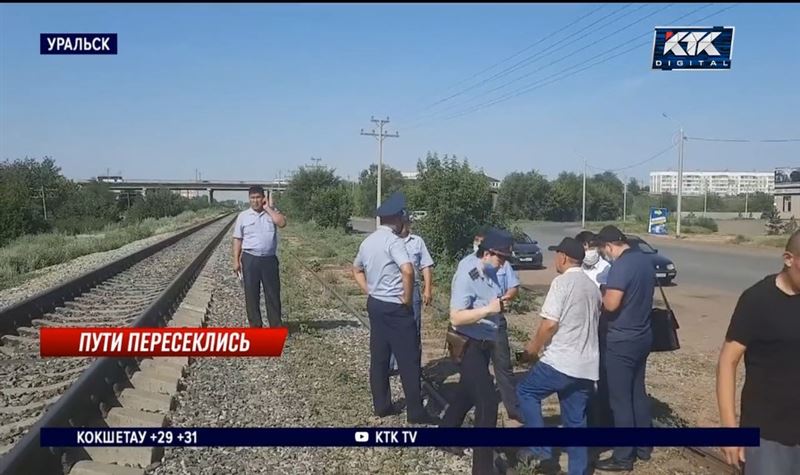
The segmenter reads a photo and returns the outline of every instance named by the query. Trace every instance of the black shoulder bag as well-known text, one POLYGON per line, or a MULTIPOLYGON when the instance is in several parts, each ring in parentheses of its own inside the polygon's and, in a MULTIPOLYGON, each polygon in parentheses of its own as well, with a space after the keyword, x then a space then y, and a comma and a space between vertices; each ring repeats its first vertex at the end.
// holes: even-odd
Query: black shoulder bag
POLYGON ((660 282, 656 281, 660 290, 667 309, 653 308, 650 314, 652 333, 653 337, 651 349, 652 352, 665 352, 678 350, 680 346, 677 330, 679 329, 679 325, 674 313, 668 301, 660 282))

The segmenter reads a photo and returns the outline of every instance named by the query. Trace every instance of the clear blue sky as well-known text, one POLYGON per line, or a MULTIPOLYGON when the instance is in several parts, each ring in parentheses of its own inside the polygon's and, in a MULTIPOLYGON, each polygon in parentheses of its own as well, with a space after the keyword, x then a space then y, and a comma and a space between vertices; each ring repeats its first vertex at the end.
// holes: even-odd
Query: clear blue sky
MULTIPOLYGON (((402 170, 414 170, 417 159, 432 151, 455 154, 499 178, 512 171, 536 169, 554 178, 561 170, 581 171, 581 155, 596 167, 615 169, 638 162, 667 147, 677 126, 660 116, 663 111, 683 122, 689 136, 763 139, 800 137, 800 67, 796 58, 796 29, 800 21, 800 4, 740 5, 702 21, 698 20, 732 4, 712 4, 676 24, 736 26, 731 72, 666 72, 649 70, 653 26, 674 25, 673 20, 705 4, 646 4, 608 5, 554 36, 550 34, 601 4, 277 5, 156 5, 5 5, 0 6, 0 159, 52 155, 69 178, 87 178, 110 171, 131 178, 193 179, 197 167, 206 179, 271 179, 318 156, 343 177, 354 176, 377 158, 376 140, 358 135, 361 128, 371 128, 370 115, 391 117, 389 129, 401 135, 385 141, 384 162, 402 170), (120 50, 118 56, 41 56, 38 51, 40 32, 117 32, 120 50), (591 63, 598 54, 643 35, 647 46, 502 103, 448 121, 439 118, 549 76, 567 67, 591 63), (542 56, 527 67, 422 112, 426 106, 461 89, 453 85, 544 38, 540 44, 460 87, 468 86, 534 53, 542 56), (479 94, 528 72, 530 76, 489 95, 479 94), (612 15, 587 29, 585 39, 575 32, 606 15, 612 15), (419 116, 444 109, 442 114, 422 123, 419 116), (610 34, 634 22, 624 32, 610 34)), ((686 169, 771 170, 774 166, 800 165, 800 144, 687 143, 686 169)), ((650 170, 677 167, 676 153, 672 151, 658 160, 627 170, 626 175, 646 178, 650 170)))

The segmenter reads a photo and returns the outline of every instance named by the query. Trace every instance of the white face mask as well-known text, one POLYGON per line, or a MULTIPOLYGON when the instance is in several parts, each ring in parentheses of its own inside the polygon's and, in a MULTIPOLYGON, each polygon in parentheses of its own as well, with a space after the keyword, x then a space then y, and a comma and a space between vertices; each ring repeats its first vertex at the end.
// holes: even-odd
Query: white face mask
POLYGON ((476 243, 473 243, 473 252, 477 252, 477 251, 479 247, 480 246, 476 243))
POLYGON ((583 264, 588 267, 592 267, 599 262, 600 256, 596 249, 590 249, 585 252, 585 257, 583 261, 583 264))

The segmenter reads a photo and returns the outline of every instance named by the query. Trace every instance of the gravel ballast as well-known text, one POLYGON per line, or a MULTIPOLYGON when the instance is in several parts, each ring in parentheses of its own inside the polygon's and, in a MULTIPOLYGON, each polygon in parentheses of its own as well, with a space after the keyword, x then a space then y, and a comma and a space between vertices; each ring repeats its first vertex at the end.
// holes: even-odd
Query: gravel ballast
MULTIPOLYGON (((281 265, 284 299, 284 322, 291 330, 281 358, 200 358, 191 365, 185 391, 178 395, 178 408, 170 415, 174 427, 306 427, 405 426, 405 414, 379 419, 373 415, 368 380, 368 331, 349 315, 339 311, 318 283, 305 274, 284 254, 281 265)), ((188 448, 166 448, 164 460, 150 471, 155 474, 202 473, 428 473, 470 473, 470 457, 459 457, 431 448, 380 448, 212 447, 188 448)), ((230 268, 230 244, 224 241, 209 262, 216 270, 217 278, 209 315, 209 327, 244 326, 246 322, 243 290, 230 268)), ((393 378, 394 400, 403 396, 397 378, 393 378)))

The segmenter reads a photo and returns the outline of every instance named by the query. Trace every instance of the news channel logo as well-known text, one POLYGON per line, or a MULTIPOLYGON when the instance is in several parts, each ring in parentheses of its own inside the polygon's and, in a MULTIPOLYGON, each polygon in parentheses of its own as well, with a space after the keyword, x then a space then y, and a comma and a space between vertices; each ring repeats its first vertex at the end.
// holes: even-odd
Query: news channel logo
POLYGON ((361 443, 365 443, 369 441, 369 433, 364 431, 359 431, 355 432, 355 441, 361 443))
POLYGON ((117 55, 117 33, 40 33, 40 55, 117 55))
POLYGON ((712 70, 730 70, 734 35, 734 27, 715 26, 715 27, 655 27, 652 63, 652 69, 668 71, 673 70, 693 71, 712 70))

